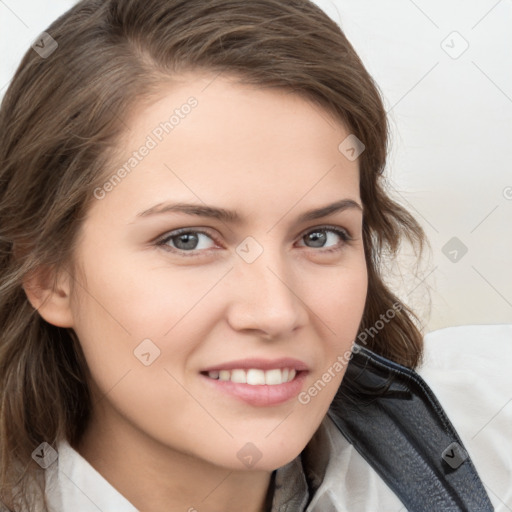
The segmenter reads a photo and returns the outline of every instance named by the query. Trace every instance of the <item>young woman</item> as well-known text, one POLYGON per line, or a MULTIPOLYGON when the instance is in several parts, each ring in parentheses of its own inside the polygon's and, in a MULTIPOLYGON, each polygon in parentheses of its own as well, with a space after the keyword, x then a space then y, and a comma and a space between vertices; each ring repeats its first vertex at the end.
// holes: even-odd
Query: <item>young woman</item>
POLYGON ((425 236, 413 217, 385 194, 382 182, 387 140, 386 117, 377 88, 338 26, 311 2, 274 0, 83 0, 51 25, 24 57, 3 101, 0 113, 1 338, 0 345, 0 496, 6 510, 95 511, 294 511, 454 510, 493 510, 488 494, 462 442, 432 392, 414 371, 422 356, 422 339, 412 312, 383 284, 382 261, 395 255, 403 239, 422 249, 425 236))

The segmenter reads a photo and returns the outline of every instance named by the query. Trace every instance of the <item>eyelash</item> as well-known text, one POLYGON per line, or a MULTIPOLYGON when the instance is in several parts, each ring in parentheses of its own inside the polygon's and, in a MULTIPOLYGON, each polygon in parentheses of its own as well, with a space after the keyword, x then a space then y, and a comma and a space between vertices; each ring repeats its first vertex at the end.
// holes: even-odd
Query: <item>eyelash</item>
MULTIPOLYGON (((217 239, 210 233, 200 229, 186 228, 182 228, 165 234, 163 238, 159 238, 155 243, 156 246, 161 247, 165 250, 174 253, 187 257, 200 257, 202 254, 210 249, 184 251, 167 245, 170 240, 183 234, 187 234, 192 233, 205 235, 218 244, 217 239)), ((301 240, 307 235, 316 231, 328 231, 336 233, 341 238, 343 243, 340 245, 325 249, 319 248, 317 252, 328 253, 339 251, 347 244, 351 243, 353 239, 347 230, 333 226, 326 225, 312 228, 302 233, 299 238, 301 240)), ((303 246, 310 249, 314 249, 314 248, 303 246)))

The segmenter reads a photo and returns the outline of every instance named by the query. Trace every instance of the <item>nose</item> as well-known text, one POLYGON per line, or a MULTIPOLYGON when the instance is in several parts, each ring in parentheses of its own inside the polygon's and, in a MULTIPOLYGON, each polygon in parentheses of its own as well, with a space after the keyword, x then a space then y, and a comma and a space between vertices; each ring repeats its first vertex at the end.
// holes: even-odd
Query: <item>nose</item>
POLYGON ((231 274, 231 298, 227 314, 228 322, 233 329, 239 331, 253 332, 259 336, 269 339, 283 338, 288 336, 307 322, 308 315, 307 308, 301 296, 301 291, 298 280, 293 276, 293 269, 283 261, 283 256, 272 256, 269 251, 265 251, 256 261, 249 263, 240 260, 231 274))

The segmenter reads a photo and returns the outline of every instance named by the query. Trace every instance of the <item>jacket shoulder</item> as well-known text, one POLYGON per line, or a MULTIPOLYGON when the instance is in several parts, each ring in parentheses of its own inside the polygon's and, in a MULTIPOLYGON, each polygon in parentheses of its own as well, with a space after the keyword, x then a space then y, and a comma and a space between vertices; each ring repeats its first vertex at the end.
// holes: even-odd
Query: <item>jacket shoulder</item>
POLYGON ((423 364, 417 371, 433 391, 459 434, 497 511, 507 511, 512 509, 512 366, 512 324, 496 325, 474 325, 451 327, 434 331, 425 336, 425 351, 423 364))
POLYGON ((409 509, 417 511, 438 510, 452 511, 465 510, 486 511, 494 509, 463 442, 434 392, 419 374, 361 347, 356 347, 341 386, 331 406, 329 415, 341 432, 354 446, 409 509))

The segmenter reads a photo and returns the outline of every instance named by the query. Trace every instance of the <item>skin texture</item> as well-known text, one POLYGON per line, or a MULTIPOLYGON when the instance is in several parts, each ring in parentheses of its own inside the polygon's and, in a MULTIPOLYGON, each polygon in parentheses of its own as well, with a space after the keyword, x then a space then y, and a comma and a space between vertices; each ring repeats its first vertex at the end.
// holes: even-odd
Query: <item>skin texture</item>
MULTIPOLYGON (((193 73, 165 87, 156 103, 136 109, 122 144, 121 166, 163 120, 193 96, 198 103, 123 180, 98 200, 94 200, 80 234, 75 255, 79 273, 61 272, 56 289, 44 291, 44 284, 25 287, 30 300, 48 322, 75 329, 86 356, 95 400, 91 422, 77 450, 136 507, 146 512, 262 510, 271 472, 299 455, 322 421, 344 373, 340 371, 307 405, 296 398, 268 407, 250 405, 217 389, 199 373, 212 365, 252 357, 268 360, 289 356, 305 362, 309 371, 301 390, 306 390, 353 345, 366 299, 367 278, 362 237, 362 210, 353 207, 315 220, 298 221, 301 214, 347 198, 360 204, 358 162, 348 160, 337 148, 350 132, 324 110, 301 97, 286 91, 239 85, 234 78, 193 73), (139 217, 139 213, 166 202, 214 206, 238 212, 242 220, 237 223, 185 213, 170 212, 139 217), (157 241, 178 228, 202 229, 211 237, 199 235, 200 248, 186 253, 175 248, 177 237, 160 246, 157 241), (305 235, 327 225, 346 230, 354 240, 347 242, 330 230, 324 246, 314 246, 305 235), (144 339, 150 339, 161 354, 147 367, 133 354, 144 339), (236 453, 249 442, 256 446, 262 458, 251 468, 244 465, 236 453), (248 236, 257 241, 240 247, 262 253, 250 264, 236 250, 248 236)), ((113 165, 107 178, 119 168, 113 165)))

